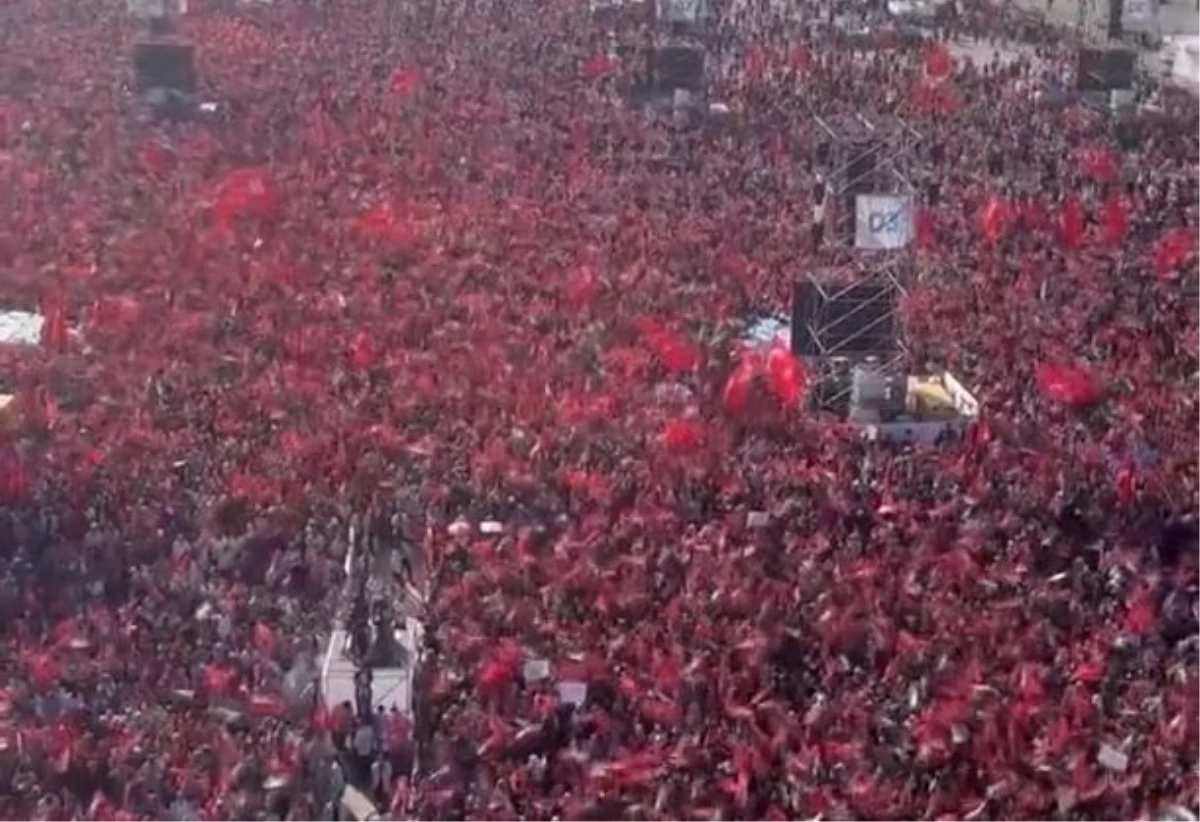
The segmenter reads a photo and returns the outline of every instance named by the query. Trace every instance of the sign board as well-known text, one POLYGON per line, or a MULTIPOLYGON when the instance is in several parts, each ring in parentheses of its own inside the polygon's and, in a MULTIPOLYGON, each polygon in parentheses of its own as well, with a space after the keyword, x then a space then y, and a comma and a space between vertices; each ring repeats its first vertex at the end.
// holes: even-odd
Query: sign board
POLYGON ((895 250, 909 246, 913 236, 912 198, 904 195, 857 195, 856 204, 855 247, 862 250, 895 250))

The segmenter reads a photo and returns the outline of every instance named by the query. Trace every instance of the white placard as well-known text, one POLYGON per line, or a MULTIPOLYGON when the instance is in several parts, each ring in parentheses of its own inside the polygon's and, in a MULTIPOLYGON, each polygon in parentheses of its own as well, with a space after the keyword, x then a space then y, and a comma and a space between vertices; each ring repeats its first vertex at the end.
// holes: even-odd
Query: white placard
POLYGON ((526 683, 535 683, 549 677, 550 673, 550 666, 548 661, 544 659, 529 659, 524 663, 523 670, 523 678, 526 683))
POLYGON ((856 216, 855 247, 864 250, 893 250, 906 247, 911 241, 913 236, 912 201, 910 197, 901 195, 859 195, 856 199, 856 216))
POLYGON ((587 684, 577 681, 565 681, 558 684, 558 689, 560 702, 564 704, 569 704, 577 706, 582 706, 586 700, 587 696, 587 684))
POLYGON ((13 311, 0 311, 0 344, 11 345, 24 345, 35 346, 39 344, 41 329, 45 318, 40 314, 15 310, 13 311))

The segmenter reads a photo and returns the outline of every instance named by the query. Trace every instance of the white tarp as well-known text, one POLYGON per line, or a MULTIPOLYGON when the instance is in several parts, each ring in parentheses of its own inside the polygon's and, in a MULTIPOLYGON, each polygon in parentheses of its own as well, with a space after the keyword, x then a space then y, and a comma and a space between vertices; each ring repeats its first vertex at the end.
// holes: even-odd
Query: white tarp
POLYGON ((750 322, 745 331, 739 339, 742 344, 748 348, 768 348, 778 343, 790 347, 791 339, 790 319, 782 316, 777 317, 767 316, 757 318, 750 322))
POLYGON ((0 311, 0 344, 15 345, 38 345, 40 340, 40 334, 44 319, 42 315, 34 313, 21 311, 0 311))
POLYGON ((855 247, 862 250, 893 250, 906 247, 911 241, 913 233, 912 205, 911 196, 890 195, 859 195, 856 199, 856 216, 855 247))

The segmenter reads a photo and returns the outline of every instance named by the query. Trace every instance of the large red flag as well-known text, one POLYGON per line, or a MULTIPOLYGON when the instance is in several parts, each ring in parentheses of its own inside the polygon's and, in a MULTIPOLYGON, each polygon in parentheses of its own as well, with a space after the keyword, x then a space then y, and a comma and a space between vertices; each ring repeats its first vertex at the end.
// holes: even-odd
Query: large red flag
POLYGON ((770 349, 767 360, 767 372, 768 384, 773 394, 787 407, 795 406, 803 395, 807 381, 807 377, 802 366, 790 350, 780 345, 770 349))

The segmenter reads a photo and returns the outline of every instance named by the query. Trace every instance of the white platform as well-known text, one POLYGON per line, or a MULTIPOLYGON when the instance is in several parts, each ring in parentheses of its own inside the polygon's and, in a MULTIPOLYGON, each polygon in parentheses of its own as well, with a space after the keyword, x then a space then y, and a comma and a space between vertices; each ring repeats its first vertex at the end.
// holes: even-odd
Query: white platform
MULTIPOLYGON (((372 690, 372 704, 376 707, 381 705, 389 712, 393 707, 411 718, 413 714, 413 694, 416 671, 419 663, 423 637, 423 626, 416 619, 408 618, 403 629, 397 631, 396 638, 405 651, 409 664, 403 667, 373 669, 372 690)), ((348 638, 344 627, 334 629, 326 650, 321 672, 321 694, 324 704, 331 708, 344 702, 355 705, 355 688, 354 684, 355 664, 344 654, 348 638)))

